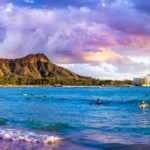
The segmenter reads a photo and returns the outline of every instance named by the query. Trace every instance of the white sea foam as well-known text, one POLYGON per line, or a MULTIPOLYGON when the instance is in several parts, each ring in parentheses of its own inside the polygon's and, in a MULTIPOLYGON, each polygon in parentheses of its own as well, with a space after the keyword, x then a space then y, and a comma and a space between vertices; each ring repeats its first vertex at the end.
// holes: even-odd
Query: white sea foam
POLYGON ((14 129, 0 129, 0 137, 2 140, 6 140, 19 141, 33 143, 48 144, 52 144, 60 142, 62 140, 64 139, 56 136, 52 136, 44 134, 39 134, 32 132, 22 130, 14 129))

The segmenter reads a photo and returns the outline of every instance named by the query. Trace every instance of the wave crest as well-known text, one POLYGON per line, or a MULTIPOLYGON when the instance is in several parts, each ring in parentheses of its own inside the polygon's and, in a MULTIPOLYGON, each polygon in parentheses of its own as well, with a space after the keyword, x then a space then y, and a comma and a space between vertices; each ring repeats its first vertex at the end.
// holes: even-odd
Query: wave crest
POLYGON ((64 139, 56 136, 52 136, 44 134, 39 134, 32 132, 15 129, 0 129, 0 139, 5 140, 19 141, 31 143, 49 144, 52 144, 60 142, 62 140, 64 139))

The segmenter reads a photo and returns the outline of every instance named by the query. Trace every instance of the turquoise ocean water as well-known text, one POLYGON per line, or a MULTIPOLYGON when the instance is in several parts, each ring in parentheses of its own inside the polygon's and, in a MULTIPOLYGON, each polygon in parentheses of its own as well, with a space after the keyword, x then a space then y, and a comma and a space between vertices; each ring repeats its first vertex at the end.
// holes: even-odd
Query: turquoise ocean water
POLYGON ((139 109, 138 104, 141 100, 144 100, 148 103, 150 103, 150 88, 146 87, 62 87, 58 88, 54 87, 34 87, 22 88, 16 87, 18 88, 0 88, 0 149, 3 150, 7 149, 14 150, 88 150, 128 150, 132 149, 139 150, 150 150, 150 108, 143 110, 139 109), (95 102, 97 98, 102 98, 103 104, 98 106, 90 104, 95 102))

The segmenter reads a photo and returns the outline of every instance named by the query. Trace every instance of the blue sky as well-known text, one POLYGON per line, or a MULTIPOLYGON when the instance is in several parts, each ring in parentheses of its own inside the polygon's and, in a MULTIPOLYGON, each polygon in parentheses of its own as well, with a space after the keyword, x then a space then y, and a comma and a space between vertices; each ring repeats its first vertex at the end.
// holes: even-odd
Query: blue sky
MULTIPOLYGON (((5 1, 7 2, 11 2, 17 5, 21 6, 25 6, 40 7, 44 7, 42 6, 46 7, 51 8, 53 7, 58 8, 65 8, 69 6, 76 7, 80 7, 85 6, 92 7, 97 5, 100 1, 101 0, 58 0, 60 1, 52 0, 13 0, 9 1, 5 1)), ((113 0, 108 0, 108 2, 110 2, 113 0)))
POLYGON ((30 53, 44 53, 55 63, 65 67, 80 74, 105 79, 131 79, 136 76, 143 76, 150 73, 149 64, 150 66, 150 0, 58 0, 60 1, 52 0, 4 0, 0 2, 0 57, 11 58, 21 57, 30 53))

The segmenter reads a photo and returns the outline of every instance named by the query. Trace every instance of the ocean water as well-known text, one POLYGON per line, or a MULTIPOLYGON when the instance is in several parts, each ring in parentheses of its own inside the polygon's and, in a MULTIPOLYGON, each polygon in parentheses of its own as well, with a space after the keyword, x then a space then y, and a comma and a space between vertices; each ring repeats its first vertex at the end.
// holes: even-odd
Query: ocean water
POLYGON ((150 88, 146 87, 62 87, 58 88, 54 87, 46 87, 8 88, 0 88, 0 149, 3 150, 150 150, 150 107, 142 110, 138 107, 138 104, 143 100, 150 104, 150 88), (93 105, 98 98, 102 99, 103 105, 93 105))

